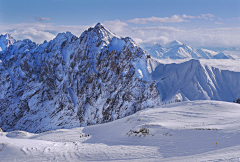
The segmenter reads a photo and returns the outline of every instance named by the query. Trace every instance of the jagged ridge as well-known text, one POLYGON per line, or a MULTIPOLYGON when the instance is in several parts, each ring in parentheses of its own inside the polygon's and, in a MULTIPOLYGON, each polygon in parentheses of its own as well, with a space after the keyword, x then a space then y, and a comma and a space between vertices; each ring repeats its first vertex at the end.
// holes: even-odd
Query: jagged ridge
POLYGON ((147 66, 147 53, 143 50, 130 38, 122 38, 117 36, 112 33, 101 24, 97 24, 94 28, 90 28, 82 34, 79 38, 71 34, 70 32, 58 34, 56 38, 49 42, 38 45, 29 40, 19 41, 8 47, 1 55, 2 62, 0 68, 1 73, 0 77, 1 85, 0 89, 1 93, 0 98, 0 126, 4 131, 19 130, 23 130, 31 132, 41 132, 54 129, 63 128, 69 128, 79 126, 83 126, 111 121, 134 113, 139 110, 159 104, 161 100, 154 82, 150 81, 147 66))

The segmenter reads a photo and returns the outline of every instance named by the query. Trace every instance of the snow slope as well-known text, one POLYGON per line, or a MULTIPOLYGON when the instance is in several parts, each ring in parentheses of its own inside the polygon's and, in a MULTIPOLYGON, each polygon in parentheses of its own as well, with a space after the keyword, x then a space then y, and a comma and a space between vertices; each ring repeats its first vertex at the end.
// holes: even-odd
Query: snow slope
POLYGON ((227 101, 231 102, 236 99, 240 97, 240 72, 236 72, 227 70, 223 70, 216 67, 210 65, 205 62, 205 64, 198 60, 190 60, 182 63, 176 64, 177 63, 168 64, 160 63, 159 59, 148 63, 150 67, 154 63, 154 69, 152 73, 152 77, 158 85, 158 89, 160 94, 163 101, 168 101, 177 98, 181 100, 214 100, 227 101))
POLYGON ((130 116, 111 122, 103 124, 85 127, 81 127, 70 129, 63 129, 36 134, 21 131, 7 132, 0 133, 0 162, 17 161, 153 161, 166 161, 170 162, 175 161, 184 161, 188 162, 197 161, 240 161, 240 156, 239 152, 240 146, 239 140, 240 136, 240 104, 215 101, 192 101, 190 102, 184 102, 145 109, 138 112, 130 116), (91 135, 88 137, 80 137, 81 133, 91 135))
POLYGON ((145 47, 144 49, 150 53, 152 57, 158 58, 162 58, 164 53, 168 51, 168 50, 164 48, 159 44, 156 44, 150 47, 145 47))

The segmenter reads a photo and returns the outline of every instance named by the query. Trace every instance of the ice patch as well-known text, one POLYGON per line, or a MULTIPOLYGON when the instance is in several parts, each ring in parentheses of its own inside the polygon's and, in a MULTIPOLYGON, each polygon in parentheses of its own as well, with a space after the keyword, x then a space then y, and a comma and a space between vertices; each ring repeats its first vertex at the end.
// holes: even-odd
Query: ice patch
POLYGON ((146 81, 148 81, 150 79, 149 72, 147 68, 147 63, 145 59, 142 59, 138 58, 136 62, 133 62, 133 63, 135 70, 135 74, 137 78, 140 78, 146 81))
POLYGON ((143 75, 141 70, 139 69, 136 71, 139 73, 136 74, 138 78, 143 78, 143 75))
POLYGON ((74 93, 72 89, 69 87, 68 90, 70 96, 74 105, 74 108, 76 112, 77 102, 77 98, 74 93))
POLYGON ((108 50, 109 48, 109 52, 112 52, 113 50, 117 50, 115 51, 120 52, 124 45, 125 45, 125 41, 122 40, 116 37, 113 37, 113 38, 110 44, 109 45, 108 50))

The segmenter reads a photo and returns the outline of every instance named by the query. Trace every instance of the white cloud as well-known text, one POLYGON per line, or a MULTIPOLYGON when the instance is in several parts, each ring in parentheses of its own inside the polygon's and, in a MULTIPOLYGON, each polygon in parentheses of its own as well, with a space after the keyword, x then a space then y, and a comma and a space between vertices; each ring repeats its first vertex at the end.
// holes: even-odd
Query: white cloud
POLYGON ((182 18, 185 18, 194 19, 198 17, 187 15, 183 14, 182 18))
POLYGON ((231 46, 240 47, 240 28, 227 28, 205 29, 195 29, 193 30, 181 29, 170 27, 166 27, 161 26, 157 27, 153 27, 137 28, 132 28, 132 31, 131 36, 134 38, 138 38, 138 40, 143 40, 138 43, 145 44, 150 44, 159 43, 163 45, 170 42, 170 41, 177 40, 181 41, 181 42, 189 44, 196 47, 204 46, 223 47, 227 47, 231 46))
POLYGON ((123 22, 119 20, 115 20, 113 21, 105 21, 103 24, 105 27, 111 29, 112 32, 117 34, 118 33, 122 33, 127 32, 127 29, 124 27, 126 27, 129 25, 125 22, 123 22))
POLYGON ((46 17, 35 17, 35 19, 39 21, 50 20, 50 18, 46 17))
MULTIPOLYGON (((240 47, 240 28, 226 28, 204 29, 200 29, 202 28, 192 30, 173 27, 160 26, 154 27, 131 27, 125 22, 118 20, 108 21, 103 22, 103 25, 114 33, 120 36, 125 37, 130 37, 134 39, 138 43, 142 45, 148 45, 152 44, 157 43, 164 45, 174 40, 178 40, 182 42, 196 47, 205 46, 223 47, 227 47, 231 46, 240 47)), ((7 25, 7 24, 0 25, 0 34, 10 33, 16 40, 26 39, 27 38, 38 43, 41 43, 45 40, 51 40, 59 33, 69 31, 75 35, 79 37, 82 33, 82 32, 95 24, 88 25, 84 26, 79 26, 55 25, 50 23, 46 23, 36 22, 38 23, 33 23, 11 24, 7 25)), ((187 17, 190 19, 189 14, 182 17, 187 17)))
POLYGON ((88 29, 91 25, 87 26, 70 26, 64 25, 54 26, 53 24, 49 23, 42 23, 38 22, 36 23, 30 23, 12 24, 8 25, 6 24, 0 25, 0 33, 3 34, 8 33, 12 35, 16 40, 29 39, 37 43, 41 43, 45 40, 50 41, 48 40, 52 40, 58 33, 69 31, 73 33, 75 35, 79 36, 84 30, 88 29))
MULTIPOLYGON (((216 47, 232 47, 230 46, 240 47, 240 28, 235 27, 229 28, 221 28, 217 27, 213 29, 203 29, 199 28, 190 30, 190 29, 171 27, 162 26, 152 27, 133 27, 131 28, 125 23, 118 20, 116 22, 114 21, 110 23, 115 25, 111 26, 105 26, 110 28, 113 32, 117 30, 116 34, 123 36, 128 36, 134 39, 138 43, 144 45, 148 45, 158 43, 164 45, 174 40, 178 40, 184 43, 197 47, 209 46, 216 47), (123 25, 118 25, 117 22, 123 25)), ((206 19, 211 20, 215 18, 215 16, 211 14, 204 14, 195 17, 188 15, 183 15, 182 18, 195 19, 206 19)), ((218 25, 223 23, 221 22, 215 22, 218 25)), ((135 22, 138 23, 140 22, 135 22)))
POLYGON ((165 18, 158 17, 142 18, 135 18, 131 20, 126 21, 129 23, 140 24, 148 24, 149 22, 162 23, 176 23, 183 22, 187 22, 189 21, 184 19, 179 15, 174 15, 170 17, 163 17, 165 18))
POLYGON ((113 27, 108 26, 114 33, 114 29, 119 32, 115 33, 121 36, 127 36, 132 38, 138 43, 142 45, 148 45, 158 43, 165 45, 171 41, 176 40, 178 40, 184 43, 197 47, 207 46, 220 47, 229 47, 231 46, 240 47, 240 28, 226 28, 204 29, 192 29, 194 30, 183 29, 172 27, 159 26, 155 27, 133 27, 129 29, 127 25, 119 26, 120 30, 116 30, 118 28, 118 25, 112 26, 113 27))
POLYGON ((215 15, 211 14, 200 14, 202 15, 197 17, 197 18, 204 19, 214 20, 215 15))
POLYGON ((175 23, 186 22, 190 22, 189 18, 190 19, 197 19, 197 18, 199 19, 214 20, 215 16, 216 15, 210 14, 202 14, 199 16, 194 16, 183 14, 182 16, 178 15, 174 15, 170 17, 157 17, 141 18, 135 18, 127 21, 128 23, 141 24, 147 24, 151 22, 158 23, 175 23))
POLYGON ((223 24, 223 22, 215 22, 215 24, 219 25, 223 24))
MULTIPOLYGON (((35 22, 36 23, 31 23, 11 24, 6 24, 0 25, 0 34, 4 34, 8 33, 12 35, 16 40, 29 39, 37 43, 41 43, 45 40, 49 41, 53 39, 58 33, 69 31, 73 34, 79 37, 82 33, 84 31, 91 27, 95 26, 97 24, 93 24, 84 26, 64 25, 55 25, 51 23, 35 22)), ((105 26, 112 31, 112 32, 124 37, 128 36, 129 31, 126 27, 128 26, 128 24, 119 20, 115 20, 113 21, 106 21, 102 24, 105 26)))
POLYGON ((240 17, 233 17, 235 18, 230 18, 227 20, 232 20, 237 21, 235 20, 240 20, 240 17))

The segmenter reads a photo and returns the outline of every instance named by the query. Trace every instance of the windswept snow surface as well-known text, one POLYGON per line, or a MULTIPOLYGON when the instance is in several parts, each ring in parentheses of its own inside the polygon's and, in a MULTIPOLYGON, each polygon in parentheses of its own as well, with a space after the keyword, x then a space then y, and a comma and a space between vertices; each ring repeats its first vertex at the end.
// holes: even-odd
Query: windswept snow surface
POLYGON ((85 127, 81 127, 70 129, 63 129, 41 133, 42 134, 33 134, 21 131, 7 132, 0 133, 0 162, 19 161, 170 161, 190 161, 240 161, 240 156, 239 152, 240 148, 239 138, 240 138, 240 104, 217 101, 191 101, 165 105, 140 111, 130 116, 108 123, 85 127), (80 138, 81 133, 91 136, 80 138))

